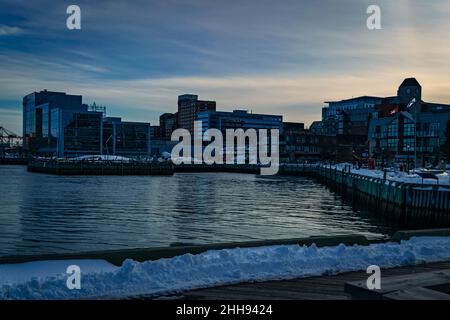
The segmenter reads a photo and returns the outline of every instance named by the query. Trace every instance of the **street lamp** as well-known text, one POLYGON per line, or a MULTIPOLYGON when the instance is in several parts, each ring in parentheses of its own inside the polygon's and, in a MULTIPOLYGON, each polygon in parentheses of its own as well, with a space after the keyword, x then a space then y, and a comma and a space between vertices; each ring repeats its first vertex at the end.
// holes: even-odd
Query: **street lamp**
POLYGON ((407 146, 407 172, 409 176, 410 170, 410 165, 409 161, 410 155, 410 144, 407 144, 406 148, 407 146))

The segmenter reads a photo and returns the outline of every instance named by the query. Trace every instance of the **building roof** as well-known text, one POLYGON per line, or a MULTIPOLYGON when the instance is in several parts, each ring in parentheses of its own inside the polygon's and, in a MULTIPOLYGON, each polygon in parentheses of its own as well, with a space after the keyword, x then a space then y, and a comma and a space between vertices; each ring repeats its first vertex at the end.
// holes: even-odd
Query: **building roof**
POLYGON ((400 86, 401 87, 408 87, 417 86, 421 87, 421 86, 418 81, 414 78, 408 78, 404 79, 404 80, 400 86))
POLYGON ((360 97, 348 98, 350 99, 345 99, 338 101, 324 101, 324 102, 329 104, 330 103, 335 103, 339 102, 339 103, 351 101, 356 100, 364 100, 368 99, 373 100, 379 100, 384 99, 383 97, 371 96, 358 96, 360 97))

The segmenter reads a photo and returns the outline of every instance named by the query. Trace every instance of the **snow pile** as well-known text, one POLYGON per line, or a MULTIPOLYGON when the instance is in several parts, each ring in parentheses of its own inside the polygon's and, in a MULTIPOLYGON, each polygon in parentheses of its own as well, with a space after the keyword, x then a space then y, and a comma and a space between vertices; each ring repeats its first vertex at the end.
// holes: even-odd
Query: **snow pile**
POLYGON ((87 156, 82 156, 68 159, 70 160, 75 161, 115 161, 128 162, 132 159, 121 156, 111 155, 85 155, 87 156))
MULTIPOLYGON (((417 174, 412 171, 409 175, 407 172, 395 171, 389 170, 386 174, 386 179, 390 181, 419 184, 422 184, 422 178, 417 174)), ((341 163, 331 167, 331 168, 335 168, 340 171, 344 171, 348 172, 348 168, 350 168, 351 173, 365 176, 370 177, 383 179, 385 173, 381 170, 377 170, 361 169, 353 168, 353 165, 348 163, 341 163)), ((440 173, 434 174, 439 180, 439 185, 450 185, 450 176, 447 172, 440 173)), ((423 183, 430 184, 438 184, 437 180, 433 179, 423 179, 423 183)), ((419 170, 417 171, 426 172, 426 170, 419 170)))
POLYGON ((383 268, 410 265, 426 262, 450 260, 450 237, 420 237, 397 243, 384 243, 367 246, 348 246, 342 245, 331 247, 301 246, 297 245, 215 250, 196 255, 188 254, 172 258, 140 263, 127 259, 120 268, 107 271, 87 273, 82 273, 80 290, 68 290, 66 286, 66 274, 42 278, 34 278, 23 283, 3 284, 0 288, 0 299, 60 299, 83 298, 115 298, 142 294, 157 295, 180 292, 191 289, 244 282, 295 278, 360 270, 364 270, 370 265, 375 264, 383 268))
POLYGON ((40 261, 30 262, 18 264, 0 264, 0 286, 6 284, 12 284, 23 283, 31 280, 34 278, 44 278, 57 276, 64 272, 69 265, 76 265, 80 267, 84 274, 93 273, 106 272, 115 270, 119 268, 103 260, 87 260, 62 260, 40 261))

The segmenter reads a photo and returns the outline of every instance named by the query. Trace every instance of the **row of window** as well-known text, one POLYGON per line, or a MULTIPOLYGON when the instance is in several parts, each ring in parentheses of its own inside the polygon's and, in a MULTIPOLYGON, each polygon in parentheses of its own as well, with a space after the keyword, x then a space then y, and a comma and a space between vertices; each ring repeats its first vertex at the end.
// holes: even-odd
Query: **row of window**
MULTIPOLYGON (((398 121, 394 120, 390 125, 383 127, 377 126, 376 130, 372 137, 372 138, 376 138, 399 137, 399 128, 398 121)), ((424 123, 422 124, 418 124, 417 136, 426 136, 431 137, 439 135, 439 123, 424 123)), ((403 125, 403 136, 415 136, 415 128, 416 126, 414 122, 405 122, 403 125)))

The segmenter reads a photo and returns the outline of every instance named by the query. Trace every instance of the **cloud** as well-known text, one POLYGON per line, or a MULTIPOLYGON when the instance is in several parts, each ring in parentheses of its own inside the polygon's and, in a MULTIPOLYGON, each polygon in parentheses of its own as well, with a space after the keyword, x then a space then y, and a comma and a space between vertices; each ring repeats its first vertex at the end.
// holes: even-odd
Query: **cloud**
POLYGON ((13 26, 0 25, 0 36, 5 36, 16 35, 22 33, 24 30, 22 28, 13 26))
POLYGON ((2 37, 0 49, 0 100, 15 100, 19 109, 22 96, 28 93, 45 89, 83 95, 84 101, 107 105, 110 115, 122 116, 126 119, 156 122, 159 113, 176 111, 177 95, 184 93, 198 93, 202 99, 215 99, 220 110, 231 110, 235 107, 245 107, 255 112, 283 114, 286 121, 301 121, 309 123, 320 118, 323 101, 342 99, 360 95, 394 95, 398 85, 404 77, 416 76, 423 86, 425 100, 448 103, 450 99, 450 85, 448 81, 450 70, 450 46, 447 39, 449 5, 443 0, 424 5, 421 1, 378 1, 382 11, 382 31, 368 31, 365 23, 368 1, 324 1, 319 5, 310 1, 286 0, 275 2, 268 0, 249 1, 231 0, 226 2, 195 0, 172 0, 136 1, 131 4, 118 1, 106 0, 100 4, 80 0, 82 15, 82 31, 73 33, 65 28, 65 4, 53 5, 50 0, 37 3, 2 0, 7 2, 5 11, 11 16, 20 17, 21 24, 6 19, 6 23, 28 31, 19 42, 15 37, 2 37))

